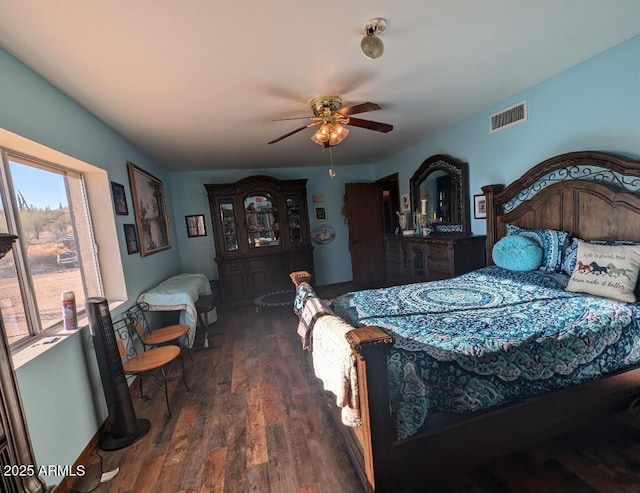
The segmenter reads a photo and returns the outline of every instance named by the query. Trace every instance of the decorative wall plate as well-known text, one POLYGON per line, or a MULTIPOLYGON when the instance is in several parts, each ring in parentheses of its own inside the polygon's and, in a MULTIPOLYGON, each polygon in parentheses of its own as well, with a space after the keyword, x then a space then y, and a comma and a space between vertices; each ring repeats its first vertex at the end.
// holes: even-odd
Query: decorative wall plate
POLYGON ((329 244, 335 239, 336 233, 335 229, 331 226, 327 224, 321 224, 311 231, 311 239, 313 243, 320 244, 329 244))

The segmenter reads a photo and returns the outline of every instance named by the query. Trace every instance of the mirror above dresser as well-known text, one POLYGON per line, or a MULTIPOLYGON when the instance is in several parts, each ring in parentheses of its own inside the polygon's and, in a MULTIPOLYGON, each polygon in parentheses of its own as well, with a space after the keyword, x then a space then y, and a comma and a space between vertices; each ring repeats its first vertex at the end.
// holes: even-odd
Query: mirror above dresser
POLYGON ((471 234, 469 207, 469 201, 468 168, 466 163, 447 155, 434 155, 423 162, 410 180, 412 212, 426 212, 433 231, 437 233, 471 234))
POLYGON ((429 221, 428 228, 420 234, 416 231, 404 231, 400 234, 385 236, 385 277, 388 285, 392 285, 439 280, 457 276, 486 265, 486 236, 471 234, 469 206, 468 164, 446 155, 434 155, 423 162, 410 180, 411 200, 412 212, 418 212, 421 218, 427 216, 429 221))

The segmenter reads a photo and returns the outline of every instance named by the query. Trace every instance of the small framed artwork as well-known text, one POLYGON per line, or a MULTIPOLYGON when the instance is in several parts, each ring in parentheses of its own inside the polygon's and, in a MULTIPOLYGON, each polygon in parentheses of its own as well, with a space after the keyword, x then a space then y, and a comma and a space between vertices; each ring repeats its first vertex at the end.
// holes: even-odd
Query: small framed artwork
POLYGON ((187 215, 185 217, 188 237, 199 237, 206 236, 206 231, 205 220, 204 215, 187 215))
POLYGON ((401 200, 401 207, 402 211, 405 211, 410 210, 410 194, 403 194, 401 200))
POLYGON ((114 203, 115 211, 116 215, 129 215, 128 208, 126 197, 125 188, 122 184, 120 184, 112 181, 111 183, 112 195, 114 203))
POLYGON ((316 205, 314 208, 315 221, 318 222, 322 222, 327 220, 328 219, 327 214, 327 207, 324 205, 320 206, 316 205))
POLYGON ((485 195, 481 194, 478 195, 474 195, 474 219, 484 219, 487 217, 486 210, 486 200, 485 195))
POLYGON ((134 224, 123 224, 124 229, 125 239, 128 254, 132 254, 139 253, 139 245, 137 236, 136 225, 134 224))

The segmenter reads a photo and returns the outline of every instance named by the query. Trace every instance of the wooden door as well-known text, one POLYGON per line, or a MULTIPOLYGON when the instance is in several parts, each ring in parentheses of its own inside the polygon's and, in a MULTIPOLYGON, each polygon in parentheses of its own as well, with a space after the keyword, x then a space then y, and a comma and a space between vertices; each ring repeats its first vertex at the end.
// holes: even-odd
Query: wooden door
POLYGON ((349 241, 352 266, 353 282, 364 287, 382 285, 385 279, 384 258, 383 225, 382 209, 381 205, 382 187, 380 183, 346 183, 345 188, 346 194, 345 198, 349 230, 349 241))

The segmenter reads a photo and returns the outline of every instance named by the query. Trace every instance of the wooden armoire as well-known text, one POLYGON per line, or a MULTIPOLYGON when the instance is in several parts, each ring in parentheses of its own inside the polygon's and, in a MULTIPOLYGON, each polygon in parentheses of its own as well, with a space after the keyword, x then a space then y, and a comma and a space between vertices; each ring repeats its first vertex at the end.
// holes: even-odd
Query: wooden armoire
POLYGON ((293 289, 288 273, 303 270, 313 273, 313 248, 311 244, 307 204, 306 179, 292 180, 280 180, 267 176, 251 176, 234 183, 206 184, 214 232, 216 255, 224 308, 253 303, 256 297, 268 293, 293 289))

